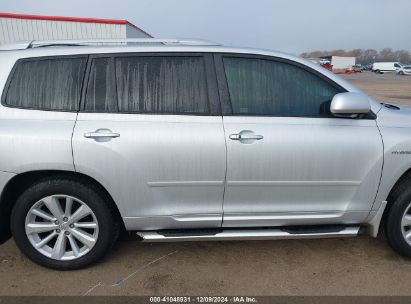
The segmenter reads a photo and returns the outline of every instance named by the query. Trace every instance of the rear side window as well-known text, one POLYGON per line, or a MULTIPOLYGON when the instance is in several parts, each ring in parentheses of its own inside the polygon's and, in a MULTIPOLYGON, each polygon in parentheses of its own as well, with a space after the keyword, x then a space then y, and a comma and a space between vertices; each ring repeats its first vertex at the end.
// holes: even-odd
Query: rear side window
POLYGON ((86 58, 54 58, 52 59, 35 59, 25 60, 18 62, 11 79, 4 101, 6 105, 22 108, 45 110, 68 111, 78 111, 82 84, 86 62, 86 58))
POLYGON ((291 116, 300 117, 313 117, 330 116, 329 108, 333 96, 340 92, 335 87, 313 74, 295 65, 277 61, 255 58, 224 57, 223 61, 232 107, 232 111, 234 115, 257 115, 280 116, 287 117, 291 116))
POLYGON ((133 57, 120 57, 116 58, 116 71, 118 107, 120 112, 179 114, 204 114, 209 113, 209 103, 204 57, 193 57, 179 56, 173 57, 147 56, 135 56, 133 57))

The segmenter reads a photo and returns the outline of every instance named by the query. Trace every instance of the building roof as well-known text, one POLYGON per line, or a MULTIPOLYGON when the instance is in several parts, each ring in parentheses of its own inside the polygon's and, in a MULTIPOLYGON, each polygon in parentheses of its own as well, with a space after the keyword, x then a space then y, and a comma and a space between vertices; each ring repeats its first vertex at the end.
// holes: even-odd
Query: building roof
POLYGON ((92 23, 104 24, 125 25, 127 24, 141 31, 151 37, 152 36, 140 28, 126 20, 112 19, 87 18, 77 17, 55 16, 50 16, 36 15, 26 14, 4 13, 0 12, 0 18, 7 18, 18 19, 33 20, 54 21, 69 22, 92 23))
POLYGON ((70 17, 56 16, 51 16, 31 15, 23 14, 5 13, 1 13, 0 11, 0 18, 11 18, 18 19, 41 20, 53 21, 74 22, 92 23, 113 24, 125 24, 130 23, 126 20, 103 19, 89 18, 70 17))

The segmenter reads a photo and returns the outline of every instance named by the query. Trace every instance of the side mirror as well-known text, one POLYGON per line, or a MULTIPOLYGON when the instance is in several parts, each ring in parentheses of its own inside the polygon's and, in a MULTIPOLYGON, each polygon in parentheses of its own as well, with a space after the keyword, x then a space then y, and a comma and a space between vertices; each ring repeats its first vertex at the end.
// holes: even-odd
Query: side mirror
POLYGON ((366 114, 371 111, 371 107, 370 100, 368 96, 362 93, 352 92, 342 93, 336 94, 333 98, 331 102, 330 110, 332 114, 338 115, 345 116, 360 114, 366 114))

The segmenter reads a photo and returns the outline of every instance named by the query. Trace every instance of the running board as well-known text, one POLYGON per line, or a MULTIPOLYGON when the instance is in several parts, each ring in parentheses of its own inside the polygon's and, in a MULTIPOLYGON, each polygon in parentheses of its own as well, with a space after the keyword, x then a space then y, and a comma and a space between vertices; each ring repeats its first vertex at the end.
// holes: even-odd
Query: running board
POLYGON ((249 229, 205 230, 199 230, 183 231, 185 230, 175 231, 170 230, 166 231, 145 231, 137 232, 137 235, 141 237, 144 242, 164 242, 187 241, 215 241, 238 240, 264 240, 287 239, 321 238, 332 238, 349 237, 358 236, 361 226, 351 226, 347 227, 343 226, 338 226, 338 228, 334 227, 320 227, 316 229, 311 227, 306 229, 300 227, 296 228, 283 228, 249 229))

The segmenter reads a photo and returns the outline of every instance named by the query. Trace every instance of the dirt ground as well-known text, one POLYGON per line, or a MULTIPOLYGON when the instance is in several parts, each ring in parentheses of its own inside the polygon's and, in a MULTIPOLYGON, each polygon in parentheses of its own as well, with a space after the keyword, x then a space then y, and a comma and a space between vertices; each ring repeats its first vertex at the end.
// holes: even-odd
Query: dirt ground
POLYGON ((344 75, 343 77, 358 87, 366 92, 377 100, 380 101, 399 104, 406 104, 411 105, 411 76, 402 76, 389 73, 381 75, 370 72, 357 73, 359 74, 344 75))
MULTIPOLYGON (((101 263, 83 270, 67 272, 52 271, 36 265, 23 256, 11 240, 0 247, 0 295, 411 295, 411 261, 403 258, 394 253, 386 243, 383 235, 376 239, 365 236, 356 238, 336 239, 233 242, 200 242, 149 244, 132 241, 120 241, 115 248, 101 263)), ((374 97, 386 101, 411 104, 411 77, 400 77, 392 75, 376 75, 369 73, 358 75, 349 75, 345 77, 374 97)))

